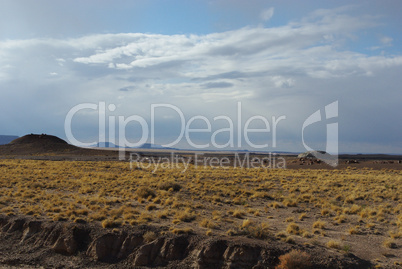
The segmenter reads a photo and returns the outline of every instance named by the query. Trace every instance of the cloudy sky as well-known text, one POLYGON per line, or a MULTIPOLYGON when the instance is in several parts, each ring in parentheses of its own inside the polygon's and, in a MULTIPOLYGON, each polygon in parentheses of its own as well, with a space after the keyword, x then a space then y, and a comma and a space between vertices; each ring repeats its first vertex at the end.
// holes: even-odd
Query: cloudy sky
MULTIPOLYGON (((106 140, 114 140, 108 134, 112 129, 117 135, 122 124, 119 117, 126 120, 125 137, 132 143, 138 142, 143 134, 140 121, 129 121, 130 117, 143 118, 150 130, 146 140, 150 142, 152 124, 156 144, 166 144, 176 140, 187 123, 190 129, 207 129, 206 119, 212 124, 210 131, 190 134, 191 143, 213 148, 211 141, 226 149, 251 148, 243 132, 249 118, 248 127, 262 132, 249 132, 248 139, 254 145, 263 145, 262 150, 293 151, 305 151, 302 141, 302 127, 307 118, 319 109, 323 120, 306 127, 304 131, 305 144, 314 149, 325 149, 328 124, 338 123, 340 152, 384 153, 402 153, 402 34, 402 1, 244 1, 236 0, 196 1, 106 1, 0 0, 0 134, 21 136, 30 133, 46 133, 68 138, 65 129, 66 115, 79 104, 97 104, 97 109, 81 109, 72 117, 71 132, 78 141, 90 143, 99 140, 99 109, 103 101, 106 106, 106 140), (325 106, 338 100, 338 117, 326 120, 325 106), (151 104, 166 106, 155 108, 152 121, 151 104), (274 121, 282 116, 287 118, 278 122, 274 132, 274 121)), ((192 145, 183 137, 175 147, 188 148, 192 145)))

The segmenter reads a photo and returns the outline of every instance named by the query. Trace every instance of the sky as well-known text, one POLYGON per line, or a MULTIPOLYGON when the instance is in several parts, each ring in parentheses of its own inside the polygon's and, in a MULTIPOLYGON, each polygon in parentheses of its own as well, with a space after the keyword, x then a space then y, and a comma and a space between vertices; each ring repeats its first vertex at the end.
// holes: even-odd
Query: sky
POLYGON ((402 75, 402 34, 402 1, 258 1, 223 0, 209 1, 122 1, 88 0, 84 1, 24 0, 0 0, 0 134, 21 136, 30 133, 44 133, 56 135, 71 142, 95 143, 104 138, 113 142, 119 135, 131 144, 147 142, 179 148, 238 149, 303 152, 308 148, 326 150, 330 124, 337 124, 339 152, 402 154, 402 75), (322 119, 302 129, 306 120, 318 110, 322 119), (337 117, 329 118, 325 107, 337 101, 337 117), (75 140, 70 139, 66 125, 69 129, 75 140))

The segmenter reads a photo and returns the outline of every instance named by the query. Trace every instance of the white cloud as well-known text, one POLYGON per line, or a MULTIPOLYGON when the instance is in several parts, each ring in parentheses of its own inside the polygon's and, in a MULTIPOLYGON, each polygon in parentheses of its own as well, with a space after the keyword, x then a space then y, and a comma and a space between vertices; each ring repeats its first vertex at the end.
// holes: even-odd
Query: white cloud
MULTIPOLYGON (((338 39, 347 39, 354 35, 356 31, 371 27, 374 23, 368 18, 358 18, 326 10, 322 10, 299 22, 293 22, 288 25, 274 28, 248 27, 232 31, 199 36, 173 35, 131 34, 119 34, 115 39, 124 39, 123 45, 119 44, 111 45, 112 35, 105 35, 104 40, 97 34, 92 42, 90 37, 86 37, 86 43, 94 43, 91 55, 86 55, 73 59, 78 63, 99 65, 124 70, 144 70, 155 69, 159 70, 158 78, 164 78, 164 71, 170 70, 167 74, 191 79, 193 76, 206 77, 221 73, 236 72, 276 72, 280 72, 288 66, 296 73, 322 78, 337 76, 344 76, 351 72, 355 74, 364 74, 371 71, 363 69, 364 65, 355 65, 355 60, 363 61, 370 58, 363 54, 338 50, 338 39)), ((292 87, 292 82, 287 84, 292 87)))
POLYGON ((386 36, 384 36, 380 38, 381 43, 384 45, 388 46, 392 44, 393 38, 386 36))
POLYGON ((279 76, 275 76, 271 78, 274 83, 275 87, 280 88, 290 88, 294 86, 295 84, 295 80, 291 78, 286 78, 279 76))
POLYGON ((261 12, 260 17, 264 22, 265 22, 271 19, 274 14, 274 8, 272 7, 267 9, 266 9, 261 12))
MULTIPOLYGON (((374 98, 387 104, 378 113, 385 116, 399 109, 398 95, 401 82, 398 72, 402 70, 402 56, 373 56, 350 50, 340 46, 364 30, 371 29, 377 22, 371 17, 358 17, 345 14, 340 10, 321 10, 305 18, 279 27, 246 27, 231 31, 201 35, 166 35, 137 33, 115 34, 100 34, 68 39, 37 39, 0 41, 0 87, 2 91, 1 106, 13 115, 12 122, 18 122, 22 111, 31 108, 30 115, 37 118, 55 117, 54 122, 58 126, 69 109, 80 102, 92 102, 105 101, 118 105, 119 113, 129 115, 147 112, 151 103, 172 103, 182 108, 184 112, 194 114, 223 115, 240 101, 244 102, 244 110, 251 114, 288 115, 288 124, 284 128, 290 140, 299 135, 299 125, 309 114, 335 100, 340 100, 340 104, 349 104, 340 111, 356 115, 356 122, 367 127, 365 116, 383 104, 374 104, 370 107, 364 106, 374 98), (383 94, 382 86, 374 83, 387 78, 387 94, 383 94), (354 111, 362 111, 358 116, 354 111)), ((29 133, 35 122, 31 120, 29 125, 18 125, 29 133)), ((349 133, 356 125, 343 118, 349 125, 344 132, 349 133)), ((393 39, 384 37, 382 43, 391 44, 393 39)), ((10 121, 0 119, 2 126, 11 125, 10 121)), ((264 18, 268 21, 274 10, 270 10, 264 18)), ((396 128, 390 120, 388 128, 396 128)), ((90 124, 83 124, 84 128, 94 127, 90 124)), ((38 124, 48 122, 42 119, 38 124)))

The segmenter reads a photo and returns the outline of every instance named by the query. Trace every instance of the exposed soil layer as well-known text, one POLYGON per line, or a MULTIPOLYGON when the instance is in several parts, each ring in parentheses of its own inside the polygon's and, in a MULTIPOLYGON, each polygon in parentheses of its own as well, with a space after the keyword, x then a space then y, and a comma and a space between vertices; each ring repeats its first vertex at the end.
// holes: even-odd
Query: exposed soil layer
POLYGON ((168 233, 160 233, 154 227, 146 226, 139 226, 135 228, 109 229, 104 229, 93 224, 80 224, 68 222, 51 222, 28 218, 0 216, 0 264, 7 266, 42 266, 46 268, 143 268, 154 267, 177 268, 273 268, 278 265, 280 256, 294 249, 299 249, 305 252, 310 256, 311 268, 370 268, 370 263, 360 259, 352 254, 341 254, 329 251, 319 246, 308 246, 284 243, 273 239, 261 240, 254 240, 247 238, 238 238, 234 239, 210 237, 193 234, 187 235, 175 235, 168 233), (156 234, 163 234, 151 241, 145 242, 143 233, 154 230, 156 234))

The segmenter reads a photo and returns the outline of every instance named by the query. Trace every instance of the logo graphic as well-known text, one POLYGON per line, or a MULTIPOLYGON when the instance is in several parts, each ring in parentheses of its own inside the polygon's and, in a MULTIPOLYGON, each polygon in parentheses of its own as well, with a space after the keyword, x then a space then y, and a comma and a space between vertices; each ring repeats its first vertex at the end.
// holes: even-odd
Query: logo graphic
MULTIPOLYGON (((305 120, 302 127, 302 139, 303 145, 307 151, 309 151, 318 159, 334 167, 338 165, 338 122, 327 124, 327 129, 326 148, 325 152, 321 151, 314 150, 308 146, 305 142, 304 137, 304 130, 306 127, 318 122, 322 121, 321 112, 319 109, 305 120), (330 152, 331 154, 327 153, 330 152)), ((325 119, 327 120, 338 117, 338 101, 336 101, 326 106, 325 107, 325 119)))

